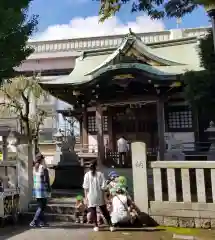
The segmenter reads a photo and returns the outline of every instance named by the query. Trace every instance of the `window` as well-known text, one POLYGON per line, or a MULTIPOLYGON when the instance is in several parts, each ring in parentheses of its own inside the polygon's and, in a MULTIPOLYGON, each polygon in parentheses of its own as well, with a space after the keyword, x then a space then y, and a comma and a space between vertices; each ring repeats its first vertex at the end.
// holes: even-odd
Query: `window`
POLYGON ((91 132, 96 132, 96 120, 95 116, 88 116, 88 131, 91 132))
MULTIPOLYGON (((94 116, 88 116, 88 132, 93 133, 97 132, 96 125, 96 117, 94 116)), ((108 116, 103 116, 103 131, 106 132, 108 131, 108 116)))
POLYGON ((103 116, 103 131, 108 131, 108 116, 103 116))
POLYGON ((186 129, 192 129, 193 125, 192 116, 192 111, 189 109, 180 109, 174 108, 176 109, 171 109, 167 114, 167 126, 169 130, 178 130, 182 131, 186 129))

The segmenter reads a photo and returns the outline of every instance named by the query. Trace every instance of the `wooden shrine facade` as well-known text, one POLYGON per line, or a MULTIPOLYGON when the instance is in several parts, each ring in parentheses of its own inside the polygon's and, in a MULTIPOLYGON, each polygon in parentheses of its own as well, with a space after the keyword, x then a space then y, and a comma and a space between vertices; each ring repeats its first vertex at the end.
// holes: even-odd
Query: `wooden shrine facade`
MULTIPOLYGON (((175 99, 171 99, 164 103, 164 121, 160 120, 157 114, 159 110, 158 102, 154 101, 149 101, 133 103, 126 103, 118 105, 116 101, 115 105, 102 106, 102 127, 103 143, 104 149, 101 151, 105 152, 105 157, 110 156, 117 157, 117 140, 123 135, 128 141, 130 143, 134 141, 144 141, 147 145, 149 155, 156 157, 159 146, 159 135, 158 128, 159 120, 164 123, 164 127, 159 128, 164 131, 159 133, 163 135, 162 139, 164 139, 170 134, 174 134, 180 136, 185 143, 194 141, 194 127, 195 123, 193 118, 192 111, 182 98, 177 98, 175 99), (186 135, 191 136, 191 138, 186 139, 186 135)), ((79 120, 80 126, 80 143, 85 152, 97 152, 99 148, 97 140, 97 132, 96 107, 88 107, 81 114, 70 110, 60 111, 65 116, 74 116, 79 120)), ((160 142, 165 149, 167 148, 167 140, 164 143, 160 142)))

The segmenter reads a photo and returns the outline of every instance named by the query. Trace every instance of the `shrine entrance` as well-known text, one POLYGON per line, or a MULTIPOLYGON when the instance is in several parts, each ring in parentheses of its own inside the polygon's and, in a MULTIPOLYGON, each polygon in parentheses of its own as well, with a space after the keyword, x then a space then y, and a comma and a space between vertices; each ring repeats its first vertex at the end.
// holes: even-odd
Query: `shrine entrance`
MULTIPOLYGON (((146 103, 132 104, 114 108, 113 125, 113 138, 118 139, 123 135, 129 142, 138 141, 143 141, 147 143, 148 148, 154 148, 157 144, 157 126, 156 105, 154 102, 144 102, 146 103)), ((116 150, 116 140, 113 146, 114 150, 116 150)))

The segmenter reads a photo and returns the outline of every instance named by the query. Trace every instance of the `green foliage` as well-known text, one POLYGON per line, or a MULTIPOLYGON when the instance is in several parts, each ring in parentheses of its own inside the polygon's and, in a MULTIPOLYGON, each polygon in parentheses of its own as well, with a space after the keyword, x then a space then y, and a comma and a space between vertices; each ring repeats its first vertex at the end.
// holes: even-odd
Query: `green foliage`
POLYGON ((191 105, 194 109, 198 109, 202 116, 210 116, 210 120, 215 121, 215 80, 214 82, 215 76, 215 57, 213 43, 213 37, 211 31, 205 38, 200 40, 199 49, 199 54, 201 62, 201 66, 206 70, 193 72, 195 71, 188 72, 184 74, 185 88, 185 96, 187 100, 191 105))
POLYGON ((103 21, 114 15, 119 11, 124 4, 132 3, 131 12, 141 11, 145 13, 153 19, 160 19, 166 17, 175 17, 179 18, 187 14, 191 13, 193 10, 199 6, 207 6, 213 4, 214 4, 214 0, 168 0, 170 1, 162 0, 107 0, 99 0, 101 3, 99 15, 100 15, 100 21, 103 21))
POLYGON ((33 51, 33 49, 29 47, 26 47, 26 43, 29 37, 31 36, 37 25, 37 16, 33 16, 29 17, 28 14, 28 8, 32 0, 1 0, 0 3, 0 50, 1 54, 0 63, 0 83, 2 83, 2 79, 9 76, 12 76, 13 71, 13 67, 17 66, 30 55, 33 51))
POLYGON ((215 55, 213 41, 213 36, 212 31, 209 31, 209 33, 205 38, 200 40, 199 49, 199 53, 201 64, 201 66, 208 70, 212 72, 215 70, 215 55))
POLYGON ((48 93, 43 91, 39 84, 39 77, 25 78, 27 77, 20 76, 20 77, 12 79, 7 82, 3 84, 0 90, 1 95, 3 95, 4 99, 0 104, 1 105, 0 109, 1 117, 7 116, 11 116, 16 117, 19 119, 21 129, 24 134, 29 137, 29 140, 34 140, 32 139, 38 138, 40 127, 43 123, 44 119, 47 117, 47 113, 39 107, 38 102, 43 96, 48 93))

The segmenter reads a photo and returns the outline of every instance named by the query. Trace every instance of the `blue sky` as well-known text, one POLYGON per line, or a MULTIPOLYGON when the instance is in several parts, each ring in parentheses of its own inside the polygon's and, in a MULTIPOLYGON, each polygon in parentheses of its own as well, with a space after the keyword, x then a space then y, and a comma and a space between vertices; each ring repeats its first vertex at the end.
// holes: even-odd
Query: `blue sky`
MULTIPOLYGON (((66 27, 71 24, 71 19, 79 19, 79 23, 75 22, 76 26, 71 32, 72 36, 83 36, 85 27, 88 31, 88 36, 91 28, 92 30, 92 35, 96 34, 95 28, 97 28, 96 18, 95 18, 98 14, 99 3, 95 0, 53 0, 34 0, 30 9, 30 13, 34 13, 39 15, 39 24, 38 28, 40 33, 45 31, 46 35, 45 40, 47 37, 47 28, 51 29, 51 38, 55 35, 56 25, 58 25, 56 35, 60 35, 55 38, 60 38, 67 31, 66 27), (75 35, 75 31, 79 32, 78 28, 83 28, 82 33, 78 33, 75 35), (84 21, 80 22, 82 18, 88 18, 84 21), (64 33, 61 28, 62 25, 64 28, 64 33), (95 20, 91 21, 93 16, 95 20), (90 27, 87 25, 91 24, 90 27), (55 29, 52 27, 55 26, 55 29)), ((180 27, 185 28, 207 26, 209 25, 208 18, 205 13, 203 9, 199 8, 193 13, 183 18, 180 27)), ((115 20, 114 25, 113 23, 109 23, 107 28, 109 29, 107 33, 111 32, 111 24, 113 24, 116 32, 120 23, 120 25, 126 25, 127 22, 136 22, 136 17, 144 15, 141 13, 130 13, 130 5, 124 7, 115 20)), ((176 19, 166 19, 162 21, 159 21, 158 26, 159 24, 158 30, 161 30, 161 23, 167 29, 176 28, 176 19)), ((141 28, 144 31, 150 31, 149 20, 147 20, 148 22, 139 21, 139 30, 141 24, 141 28)), ((151 31, 156 30, 156 27, 154 26, 151 31)), ((101 30, 103 35, 103 30, 101 30)))

